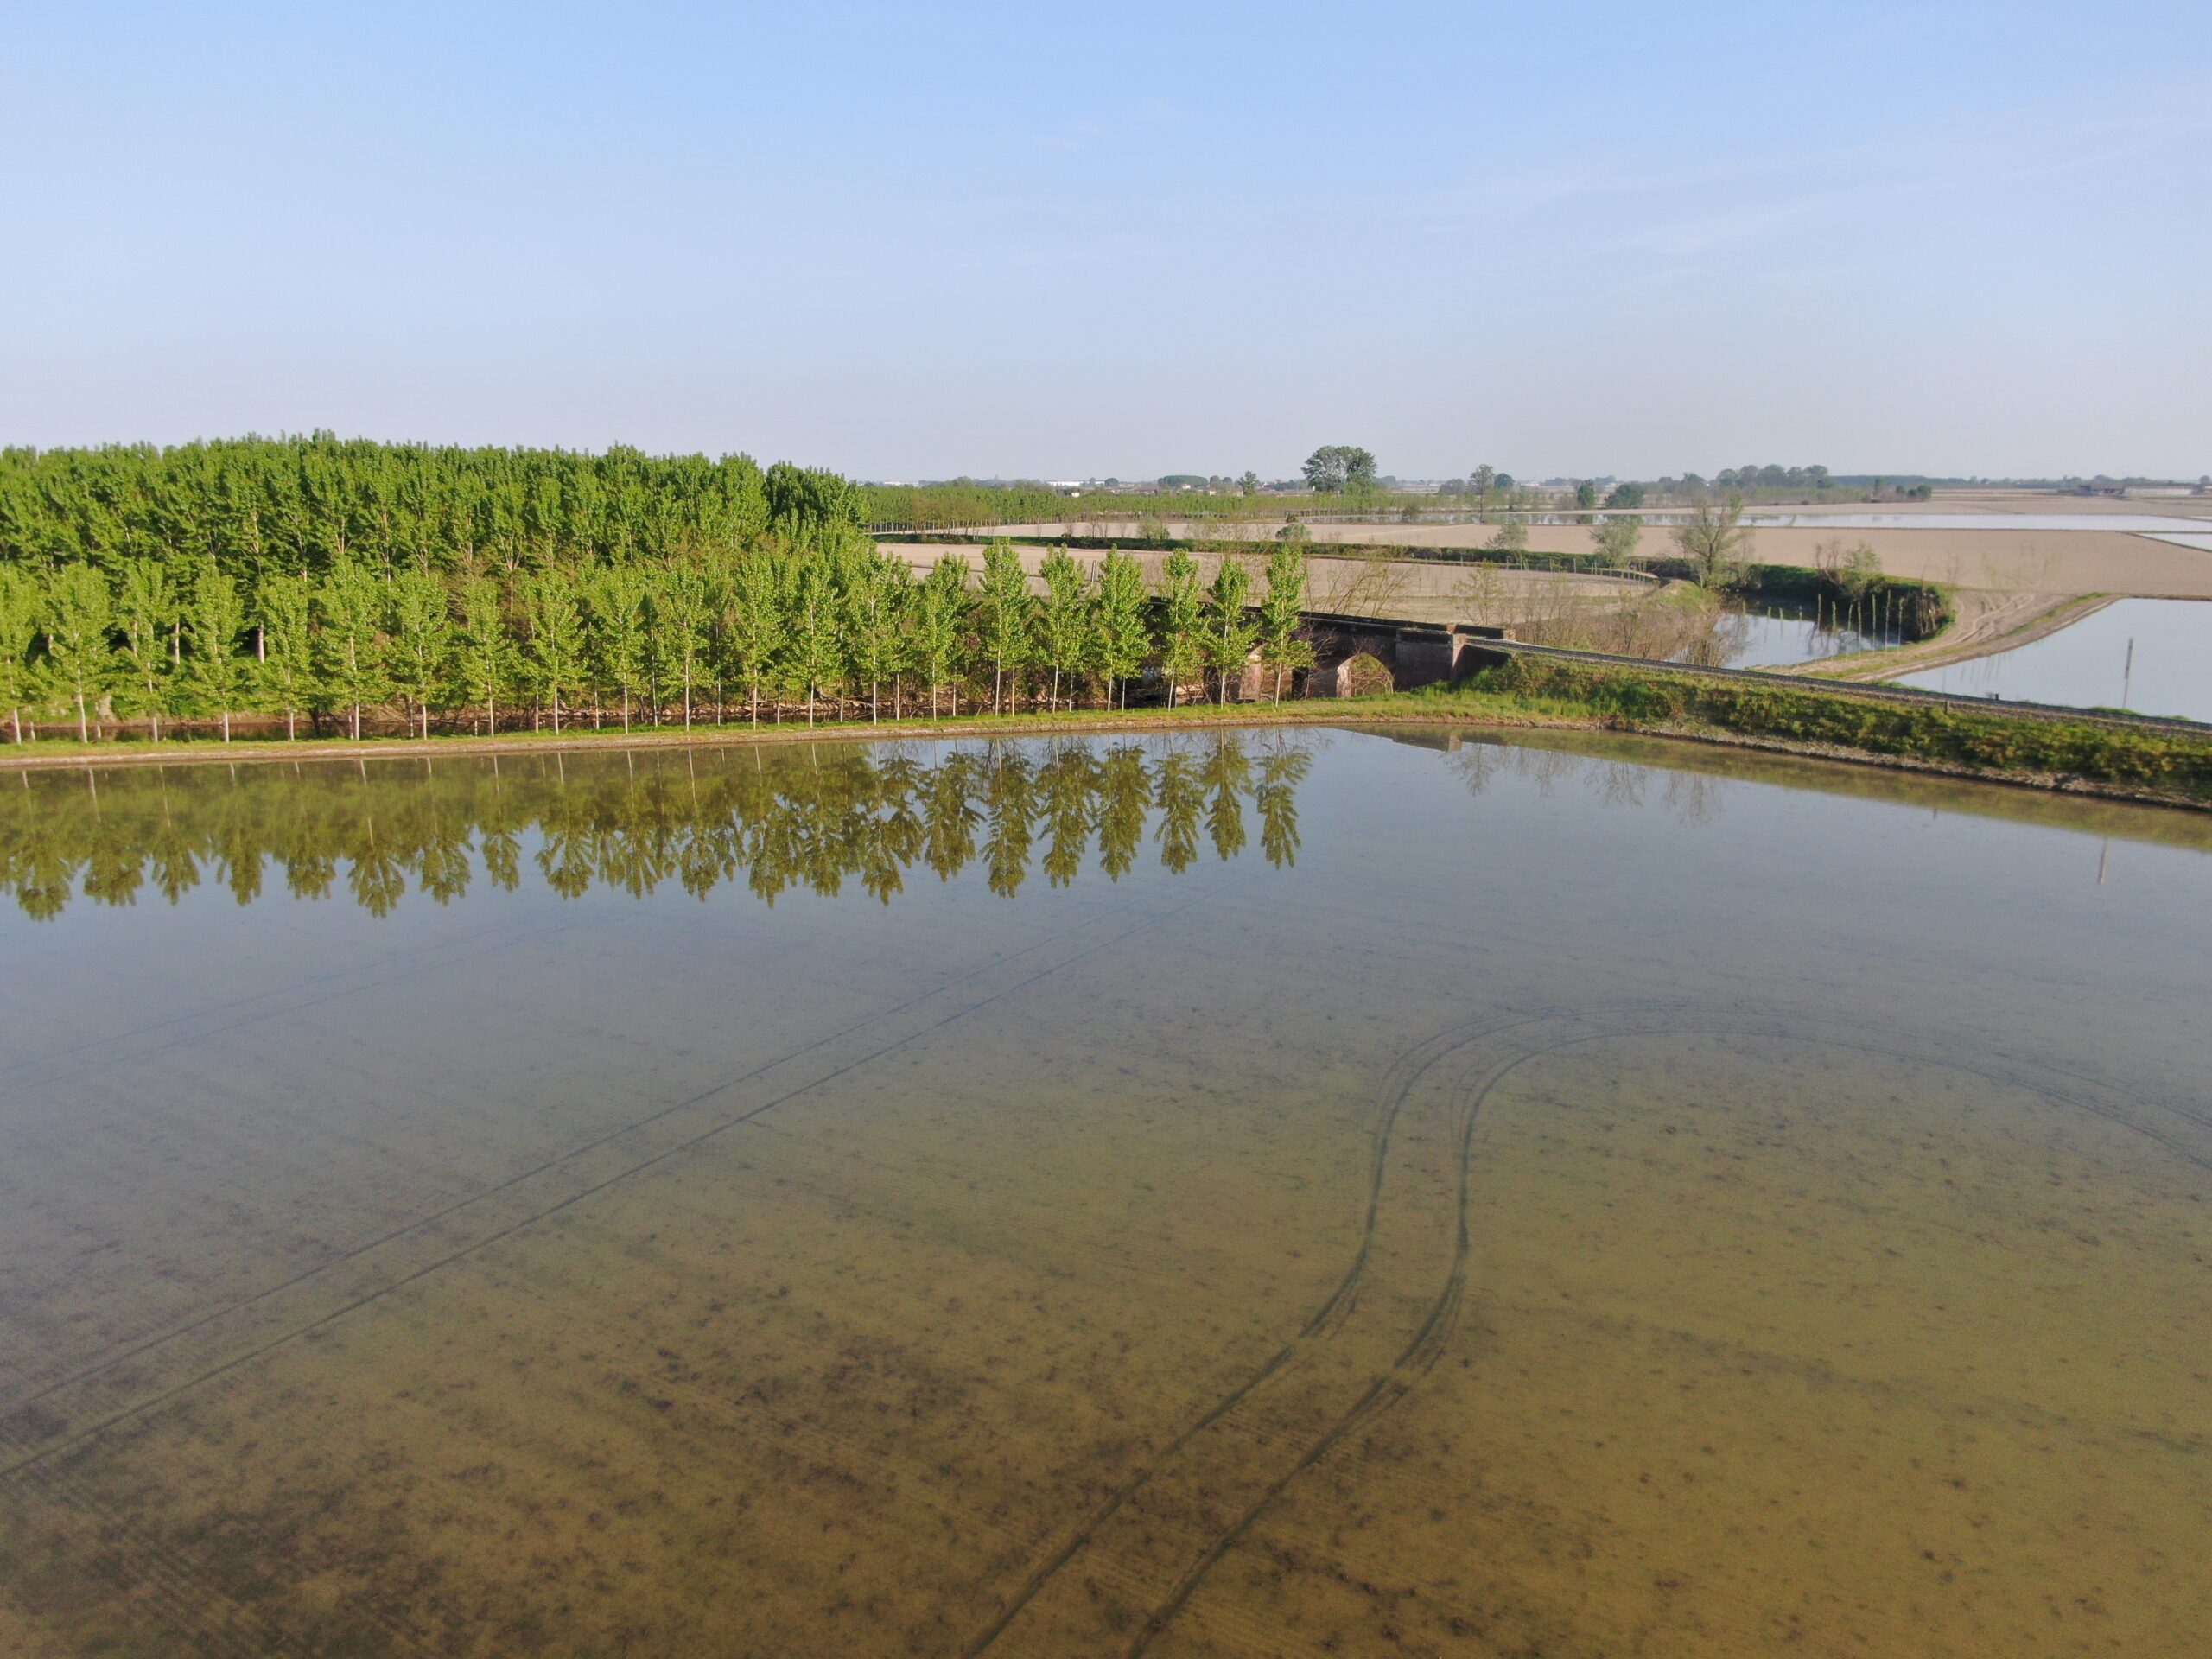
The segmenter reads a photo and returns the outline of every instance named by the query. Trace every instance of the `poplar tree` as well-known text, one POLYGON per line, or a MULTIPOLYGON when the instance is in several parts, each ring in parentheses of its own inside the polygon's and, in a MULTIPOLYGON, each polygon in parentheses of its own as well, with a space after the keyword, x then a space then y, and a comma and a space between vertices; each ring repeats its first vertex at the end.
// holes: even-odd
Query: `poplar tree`
POLYGON ((188 619, 193 649, 188 670, 201 700, 220 715, 223 741, 231 741, 231 713, 246 678, 246 669, 238 655, 238 640, 246 626, 246 612, 235 582, 210 558, 199 571, 194 587, 188 619))
POLYGON ((1001 712, 1007 671, 1019 671, 1028 652, 1035 602, 1018 553, 1011 543, 1001 537, 987 545, 978 606, 981 645, 983 655, 991 661, 994 671, 993 713, 1001 712))
POLYGON ((850 655, 858 679, 868 686, 872 722, 880 719, 880 680, 894 668, 899 622, 899 594, 905 582, 888 561, 872 549, 858 556, 849 573, 844 593, 844 625, 851 646, 850 655))
POLYGON ((696 560, 673 565, 658 572, 648 588, 648 606, 658 616, 664 657, 682 686, 684 729, 692 727, 692 688, 707 643, 710 612, 706 572, 696 560))
POLYGON ((465 579, 460 591, 460 621, 455 639, 454 664, 461 690, 472 702, 481 702, 486 712, 487 734, 496 734, 496 702, 512 678, 513 655, 499 585, 493 577, 479 575, 465 579))
POLYGON ((1106 682, 1108 707, 1113 707, 1116 688, 1119 688, 1122 708, 1127 708, 1128 682, 1141 672, 1150 645, 1146 582, 1140 563, 1126 552, 1117 550, 1109 553, 1097 569, 1092 609, 1093 660, 1106 682))
POLYGON ((153 742, 161 741, 161 717, 164 710, 172 670, 170 636, 178 613, 176 596, 165 566, 156 558, 143 557, 133 560, 125 569, 118 599, 117 624, 123 639, 124 652, 130 664, 134 692, 149 716, 153 742))
POLYGON ((1187 550, 1177 549, 1169 556, 1165 567, 1162 598, 1161 665, 1167 679, 1168 707, 1176 707, 1180 683, 1205 664, 1205 598, 1198 566, 1187 550))
POLYGON ((1037 654, 1052 672, 1051 706, 1058 708, 1061 678, 1065 673, 1071 682, 1082 672, 1088 639, 1090 603, 1083 571, 1065 547, 1054 547, 1046 556, 1039 569, 1047 591, 1037 614, 1037 654))
POLYGON ((554 732, 560 731, 562 689, 574 689, 582 677, 584 630, 574 582, 565 571, 548 569, 540 572, 528 585, 530 662, 539 686, 549 696, 554 732))
POLYGON ((391 661, 396 687, 416 710, 423 738, 428 739, 429 705, 445 676, 452 640, 452 626, 448 590, 437 578, 410 568, 402 571, 391 581, 391 661))
POLYGON ((793 580, 788 625, 787 663, 795 683, 804 690, 809 726, 815 724, 816 705, 820 688, 836 674, 839 658, 835 598, 825 562, 821 556, 801 556, 793 580))
POLYGON ((741 556, 731 572, 724 638, 733 669, 747 684, 751 722, 757 727, 760 684, 772 671, 776 654, 784 637, 785 586, 779 556, 771 549, 758 549, 741 556))
POLYGON ((21 709, 29 697, 33 683, 29 653, 38 634, 42 599, 38 583, 28 572, 10 565, 0 564, 0 699, 7 705, 15 742, 24 742, 21 709))
POLYGON ((1227 687, 1231 671, 1240 671, 1248 660, 1259 631, 1246 614, 1251 584, 1250 572, 1240 557, 1230 553, 1223 556, 1206 595, 1205 657, 1217 674, 1217 703, 1225 705, 1227 687))
POLYGON ((1299 634, 1300 614, 1306 607, 1308 581, 1307 556, 1304 546, 1279 542, 1271 551, 1268 564, 1268 592, 1261 602, 1259 635, 1262 662, 1274 671, 1274 701, 1281 702, 1286 673, 1311 665, 1316 658, 1313 645, 1299 634))
MULTIPOLYGON (((970 603, 965 564, 949 555, 942 556, 920 586, 914 602, 912 632, 914 659, 929 685, 931 716, 938 715, 938 686, 951 674, 965 636, 970 603)), ((958 715, 958 693, 956 681, 952 714, 958 715)))
POLYGON ((264 655, 262 671, 266 697, 287 719, 288 738, 296 740, 297 715, 310 705, 315 691, 315 663, 311 630, 311 586, 304 575, 287 573, 268 575, 259 586, 256 612, 264 655))
POLYGON ((323 681, 338 702, 350 709, 352 738, 359 741, 361 704, 376 701, 381 694, 384 662, 380 626, 385 601, 379 581, 341 549, 332 561, 316 593, 316 601, 324 622, 318 640, 321 652, 323 681))
POLYGON ((89 741, 88 700, 95 703, 106 689, 111 666, 108 633, 112 620, 112 598, 105 578, 89 563, 76 563, 61 566, 48 584, 43 624, 48 656, 61 684, 73 696, 79 718, 80 741, 89 741))
POLYGON ((603 685, 610 685, 619 692, 624 732, 632 730, 631 690, 642 676, 644 667, 645 587, 636 570, 625 565, 609 565, 594 573, 585 586, 584 597, 589 617, 591 655, 603 685))

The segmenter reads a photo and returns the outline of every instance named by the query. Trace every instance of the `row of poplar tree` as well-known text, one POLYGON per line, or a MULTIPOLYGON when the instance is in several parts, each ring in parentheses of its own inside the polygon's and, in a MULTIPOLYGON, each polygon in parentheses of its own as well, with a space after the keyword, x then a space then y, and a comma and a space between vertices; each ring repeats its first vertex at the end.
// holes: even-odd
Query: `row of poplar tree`
POLYGON ((1256 594, 1254 558, 1224 556, 1210 578, 1182 551, 1152 569, 1118 552, 1088 571, 1062 549, 1046 556, 1039 594, 1010 543, 993 543, 979 572, 949 555, 925 575, 864 535, 855 488, 830 474, 750 461, 356 444, 321 437, 154 449, 0 453, 0 700, 17 741, 57 719, 89 740, 113 721, 143 721, 155 738, 184 717, 217 724, 227 741, 234 715, 334 721, 356 738, 380 725, 482 730, 563 723, 771 717, 864 703, 869 715, 1128 703, 1131 684, 1149 675, 1174 696, 1208 677, 1225 699, 1257 646, 1277 694, 1311 656, 1296 627, 1306 587, 1304 552, 1293 543, 1272 549, 1256 594))

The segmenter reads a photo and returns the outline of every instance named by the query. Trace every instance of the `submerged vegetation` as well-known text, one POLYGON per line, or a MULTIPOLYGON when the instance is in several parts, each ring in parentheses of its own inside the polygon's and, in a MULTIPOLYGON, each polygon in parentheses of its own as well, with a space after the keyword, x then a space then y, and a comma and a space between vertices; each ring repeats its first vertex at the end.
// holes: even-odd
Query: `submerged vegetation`
POLYGON ((0 715, 16 742, 60 728, 88 741, 121 728, 157 741, 189 720, 228 741, 242 717, 284 734, 463 731, 708 721, 971 711, 1128 704, 1134 683, 1163 664, 1166 700, 1193 682, 1223 700, 1255 642, 1279 696, 1305 657, 1294 634, 1305 579, 1303 550, 1286 543, 1271 550, 1265 596, 1241 560, 1224 561, 1204 589, 1189 560, 1156 573, 1120 553, 1086 574, 1062 550, 1045 558, 1039 595, 1010 543, 992 544, 977 583, 965 562, 948 556, 925 577, 864 533, 858 491, 835 474, 749 461, 358 444, 320 437, 185 447, 0 454, 0 715))
POLYGON ((887 904, 918 866, 947 880, 980 859, 992 892, 1011 898, 1037 863, 1054 887, 1074 881, 1096 848, 1097 871, 1116 881, 1146 855, 1179 875, 1208 848, 1226 861, 1249 844, 1247 806, 1256 815, 1261 850, 1272 865, 1294 863, 1300 840, 1295 792, 1313 759, 1305 744, 1224 734, 1174 747, 993 744, 926 758, 896 748, 830 744, 764 753, 701 772, 672 754, 607 757, 578 765, 541 755, 442 767, 400 760, 296 771, 270 766, 167 777, 152 767, 45 773, 0 793, 0 881, 34 918, 56 916, 76 897, 113 906, 157 895, 173 904, 210 879, 245 905, 259 897, 273 867, 292 897, 322 898, 341 889, 374 915, 387 915, 410 888, 442 905, 463 895, 479 877, 505 891, 518 887, 526 862, 563 899, 603 885, 641 896, 672 881, 697 898, 738 879, 766 902, 796 888, 834 897, 849 880, 887 904))

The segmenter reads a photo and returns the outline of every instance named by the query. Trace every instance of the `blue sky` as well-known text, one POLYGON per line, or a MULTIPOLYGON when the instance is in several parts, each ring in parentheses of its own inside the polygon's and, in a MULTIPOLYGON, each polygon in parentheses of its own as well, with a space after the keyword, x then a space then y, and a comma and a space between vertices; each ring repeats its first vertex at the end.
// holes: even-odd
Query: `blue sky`
POLYGON ((1363 442, 1397 474, 1661 473, 1767 461, 1980 474, 2212 470, 2212 6, 2196 4, 949 8, 12 5, 0 14, 0 133, 10 227, 0 260, 0 442, 48 443, 326 428, 384 437, 753 452, 883 477, 1289 471, 1318 442, 1363 442))

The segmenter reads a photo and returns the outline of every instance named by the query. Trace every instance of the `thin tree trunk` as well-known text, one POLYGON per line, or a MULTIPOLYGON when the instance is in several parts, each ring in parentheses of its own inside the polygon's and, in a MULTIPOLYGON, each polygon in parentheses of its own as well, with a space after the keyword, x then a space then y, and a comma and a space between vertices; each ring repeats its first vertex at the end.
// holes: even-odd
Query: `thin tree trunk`
POLYGON ((80 742, 88 742, 85 698, 80 686, 75 695, 79 715, 79 727, 80 742))

